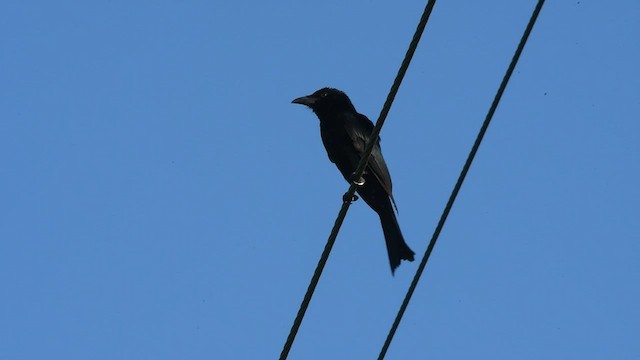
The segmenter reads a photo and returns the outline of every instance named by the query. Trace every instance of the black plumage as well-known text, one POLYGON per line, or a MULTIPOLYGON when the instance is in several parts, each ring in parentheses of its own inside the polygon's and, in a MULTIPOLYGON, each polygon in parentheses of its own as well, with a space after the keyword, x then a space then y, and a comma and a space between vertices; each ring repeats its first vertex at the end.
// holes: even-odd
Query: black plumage
MULTIPOLYGON (((306 105, 314 111, 320 120, 320 127, 322 140, 330 160, 335 163, 345 179, 349 182, 353 181, 354 173, 363 154, 368 140, 374 127, 373 123, 364 115, 358 113, 348 97, 344 92, 331 88, 322 88, 311 95, 294 99, 293 103, 306 105)), ((357 191, 361 198, 379 215, 385 237, 392 273, 397 268, 402 260, 414 261, 414 253, 405 242, 394 211, 395 202, 393 198, 391 177, 381 151, 380 142, 378 137, 367 166, 363 175, 364 185, 358 187, 357 191)))

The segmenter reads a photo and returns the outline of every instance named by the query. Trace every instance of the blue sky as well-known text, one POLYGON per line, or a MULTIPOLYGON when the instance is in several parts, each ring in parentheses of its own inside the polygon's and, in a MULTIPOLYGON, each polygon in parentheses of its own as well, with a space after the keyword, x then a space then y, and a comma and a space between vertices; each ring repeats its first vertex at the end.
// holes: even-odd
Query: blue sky
MULTIPOLYGON (((107 2, 4 1, 0 6, 0 236, 3 245, 0 254, 0 359, 260 359, 278 356, 348 186, 326 157, 314 114, 290 101, 328 85, 347 91, 359 111, 376 119, 425 4, 421 2, 328 2, 111 1, 107 2)), ((640 48, 640 3, 633 0, 606 2, 584 0, 547 2, 386 358, 390 359, 431 358, 442 359, 627 359, 640 357, 640 223, 638 219, 640 171, 640 48)), ((408 244, 421 256, 535 4, 531 1, 439 1, 382 132, 382 147, 393 178, 400 224, 408 244)), ((376 357, 418 264, 404 262, 392 278, 377 217, 362 201, 352 205, 290 355, 290 359, 363 359, 376 357)))

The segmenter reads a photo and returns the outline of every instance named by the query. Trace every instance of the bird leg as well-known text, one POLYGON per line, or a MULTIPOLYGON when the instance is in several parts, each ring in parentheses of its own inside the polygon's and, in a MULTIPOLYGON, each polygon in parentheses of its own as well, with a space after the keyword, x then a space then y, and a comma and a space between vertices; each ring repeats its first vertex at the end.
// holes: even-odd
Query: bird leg
MULTIPOLYGON (((354 194, 351 198, 348 197, 348 193, 345 193, 343 196, 343 202, 354 202, 358 200, 359 198, 358 196, 354 194)), ((363 177, 359 177, 361 178, 358 180, 353 180, 353 183, 357 186, 363 186, 365 183, 365 181, 363 177)), ((355 178, 355 173, 352 173, 352 179, 355 178)))

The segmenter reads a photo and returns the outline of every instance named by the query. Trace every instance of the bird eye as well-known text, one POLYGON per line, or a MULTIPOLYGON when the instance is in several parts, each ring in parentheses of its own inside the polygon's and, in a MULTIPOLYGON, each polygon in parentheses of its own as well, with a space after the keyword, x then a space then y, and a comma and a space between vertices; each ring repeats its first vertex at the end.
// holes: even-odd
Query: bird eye
POLYGON ((321 98, 322 96, 323 98, 328 96, 328 92, 324 92, 321 94, 321 98))

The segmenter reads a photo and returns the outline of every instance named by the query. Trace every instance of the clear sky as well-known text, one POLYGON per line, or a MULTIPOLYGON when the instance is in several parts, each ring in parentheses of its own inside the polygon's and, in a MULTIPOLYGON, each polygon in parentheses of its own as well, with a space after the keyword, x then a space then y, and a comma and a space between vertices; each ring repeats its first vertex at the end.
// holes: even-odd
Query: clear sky
MULTIPOLYGON (((326 157, 314 113, 290 101, 328 85, 346 91, 360 112, 376 119, 426 3, 366 1, 120 1, 87 2, 63 1, 2 1, 0 11, 0 359, 275 359, 279 354, 348 186, 326 157)), ((600 1, 547 1, 387 356, 393 359, 640 359, 640 140, 640 1, 600 1)), ((393 178, 400 223, 408 243, 421 257, 536 1, 439 1, 382 132, 382 147, 393 178)), ((291 359, 372 359, 377 355, 418 264, 404 262, 392 278, 377 216, 360 200, 352 205, 290 355, 291 359)))

